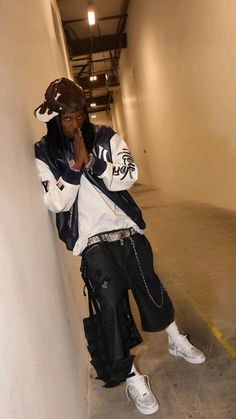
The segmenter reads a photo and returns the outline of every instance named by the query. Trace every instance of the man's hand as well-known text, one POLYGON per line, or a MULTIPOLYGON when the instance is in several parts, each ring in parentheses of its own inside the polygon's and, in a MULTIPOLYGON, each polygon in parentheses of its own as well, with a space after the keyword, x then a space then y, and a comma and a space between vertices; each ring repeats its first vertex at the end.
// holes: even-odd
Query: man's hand
POLYGON ((75 163, 81 166, 81 168, 83 164, 85 165, 89 163, 90 157, 85 145, 81 130, 76 128, 73 143, 73 155, 75 163))

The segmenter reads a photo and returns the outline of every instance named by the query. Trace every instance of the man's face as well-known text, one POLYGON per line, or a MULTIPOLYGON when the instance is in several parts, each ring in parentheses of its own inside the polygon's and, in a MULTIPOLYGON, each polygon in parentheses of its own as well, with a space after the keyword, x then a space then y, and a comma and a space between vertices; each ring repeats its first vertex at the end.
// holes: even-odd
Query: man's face
POLYGON ((83 111, 80 112, 75 112, 67 114, 62 114, 61 117, 61 124, 64 135, 69 138, 74 139, 75 132, 79 129, 81 129, 84 121, 83 111))

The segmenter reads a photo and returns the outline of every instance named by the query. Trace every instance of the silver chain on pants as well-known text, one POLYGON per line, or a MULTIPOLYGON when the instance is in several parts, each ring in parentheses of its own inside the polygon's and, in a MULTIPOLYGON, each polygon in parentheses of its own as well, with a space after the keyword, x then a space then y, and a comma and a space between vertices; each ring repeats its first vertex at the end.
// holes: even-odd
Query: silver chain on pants
POLYGON ((135 243, 132 237, 129 237, 130 241, 133 248, 136 259, 139 269, 141 276, 147 292, 147 294, 154 305, 159 309, 163 307, 163 289, 162 284, 160 284, 161 292, 161 303, 159 304, 155 301, 150 291, 146 281, 144 275, 139 258, 136 247, 135 248, 135 243))

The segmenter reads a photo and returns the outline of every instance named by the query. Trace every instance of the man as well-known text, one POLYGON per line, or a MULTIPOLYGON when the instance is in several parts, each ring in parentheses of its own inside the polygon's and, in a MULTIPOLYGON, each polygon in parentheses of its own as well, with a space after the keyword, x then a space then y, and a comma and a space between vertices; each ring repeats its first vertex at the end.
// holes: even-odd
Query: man
POLYGON ((128 300, 128 289, 131 289, 138 306, 143 330, 149 332, 155 332, 165 329, 168 335, 169 353, 192 363, 199 364, 206 360, 202 352, 190 344, 186 336, 181 335, 174 320, 174 311, 172 303, 165 289, 153 269, 153 257, 151 247, 143 232, 145 226, 141 212, 127 191, 134 184, 138 177, 137 167, 124 140, 110 128, 91 124, 86 116, 85 96, 81 87, 69 79, 61 78, 52 82, 46 91, 44 103, 35 110, 36 117, 47 124, 47 133, 35 146, 36 160, 40 178, 44 188, 44 200, 49 210, 56 212, 59 237, 65 241, 68 249, 73 250, 73 255, 82 255, 84 279, 88 279, 99 303, 102 321, 105 332, 111 366, 105 382, 105 387, 113 387, 126 379, 128 396, 133 400, 138 410, 145 415, 155 413, 159 408, 157 400, 151 389, 147 378, 136 371, 129 349, 139 343, 141 339, 135 327, 128 300))

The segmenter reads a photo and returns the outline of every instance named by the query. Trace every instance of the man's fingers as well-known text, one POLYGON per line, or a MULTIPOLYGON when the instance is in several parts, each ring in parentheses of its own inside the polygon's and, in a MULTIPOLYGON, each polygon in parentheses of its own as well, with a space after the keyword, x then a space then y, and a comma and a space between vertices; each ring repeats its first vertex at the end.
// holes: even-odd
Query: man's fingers
POLYGON ((82 139, 82 135, 80 130, 76 129, 74 131, 74 140, 76 143, 81 145, 82 139))

